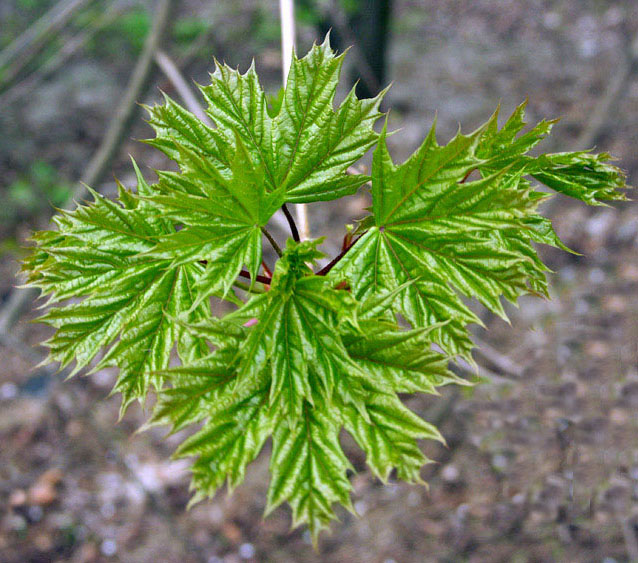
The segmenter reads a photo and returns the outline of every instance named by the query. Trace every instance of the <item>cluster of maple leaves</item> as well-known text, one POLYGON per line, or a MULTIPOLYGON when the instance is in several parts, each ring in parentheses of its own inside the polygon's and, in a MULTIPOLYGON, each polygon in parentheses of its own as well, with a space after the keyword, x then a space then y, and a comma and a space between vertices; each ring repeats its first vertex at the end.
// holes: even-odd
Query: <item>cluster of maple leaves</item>
POLYGON ((215 127, 209 127, 172 100, 148 109, 156 137, 148 142, 179 164, 179 172, 157 171, 157 182, 149 186, 134 162, 138 185, 135 193, 120 185, 116 202, 92 192, 93 201, 55 216, 56 230, 35 233, 36 248, 24 264, 30 286, 40 287, 52 305, 40 319, 57 329, 49 341, 50 359, 75 368, 117 366, 120 372, 114 389, 122 394, 122 409, 153 391, 158 395, 149 424, 169 424, 175 431, 195 424, 199 427, 179 448, 177 456, 194 456, 192 483, 196 501, 213 493, 226 482, 230 490, 242 481, 246 467, 272 438, 267 512, 286 502, 292 507, 294 525, 307 522, 314 537, 334 516, 335 502, 351 509, 349 472, 354 471, 339 442, 344 427, 365 452, 369 468, 384 482, 394 470, 400 479, 420 483, 419 471, 426 461, 417 440, 442 438, 437 429, 404 406, 398 393, 435 393, 439 385, 468 383, 447 369, 448 360, 459 356, 471 361, 470 323, 481 323, 466 301, 470 297, 504 317, 502 298, 512 301, 525 294, 547 295, 546 268, 536 253, 534 242, 564 248, 538 206, 551 195, 535 188, 535 183, 594 205, 623 198, 624 176, 603 153, 576 152, 529 156, 529 151, 550 132, 553 122, 545 120, 524 133, 524 104, 499 129, 496 112, 485 125, 468 135, 458 134, 446 145, 437 144, 434 125, 422 145, 402 165, 394 165, 386 144, 387 131, 374 132, 382 96, 360 101, 352 90, 336 110, 333 104, 344 55, 335 56, 327 39, 301 59, 294 57, 284 94, 268 103, 253 66, 244 74, 218 63, 209 85, 200 87, 215 127), (334 200, 371 183, 371 213, 359 221, 342 253, 321 269, 320 239, 300 242, 286 204, 334 200), (291 237, 282 249, 266 228, 274 213, 282 207, 291 221, 291 237), (263 240, 270 241, 279 257, 273 271, 261 273, 263 240), (220 319, 211 315, 210 296, 228 300, 236 309, 220 319), (371 176, 347 172, 373 146, 371 176), (182 365, 169 367, 175 349, 182 365))

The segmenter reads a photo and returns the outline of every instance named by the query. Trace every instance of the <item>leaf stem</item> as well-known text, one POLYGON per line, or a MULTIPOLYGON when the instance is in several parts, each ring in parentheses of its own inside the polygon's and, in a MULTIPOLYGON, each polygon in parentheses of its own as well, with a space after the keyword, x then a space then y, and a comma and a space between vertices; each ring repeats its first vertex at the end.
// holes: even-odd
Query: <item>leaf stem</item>
POLYGON ((472 168, 467 172, 459 183, 462 184, 466 182, 471 174, 476 170, 476 168, 472 168))
MULTIPOLYGON (((261 275, 257 275, 255 278, 256 281, 264 284, 265 285, 270 285, 272 281, 272 279, 268 277, 261 275)), ((251 277, 250 273, 246 270, 241 270, 239 275, 245 278, 250 279, 251 279, 251 277)))
POLYGON ((275 251, 280 258, 283 254, 281 249, 273 237, 264 226, 261 229, 263 233, 269 241, 275 251))
POLYGON ((240 289, 241 289, 249 293, 250 293, 262 294, 266 292, 260 288, 259 289, 255 287, 251 288, 250 285, 236 280, 233 285, 240 289))
POLYGON ((262 267, 266 276, 272 278, 272 271, 268 266, 264 260, 262 260, 262 267))
POLYGON ((338 263, 365 233, 362 233, 361 235, 352 241, 332 260, 328 264, 318 271, 316 275, 323 276, 327 275, 330 270, 338 263))
POLYGON ((287 220, 290 227, 291 233, 294 241, 299 242, 300 240, 299 232, 297 228, 296 224, 292 215, 285 202, 282 206, 282 210, 287 220))

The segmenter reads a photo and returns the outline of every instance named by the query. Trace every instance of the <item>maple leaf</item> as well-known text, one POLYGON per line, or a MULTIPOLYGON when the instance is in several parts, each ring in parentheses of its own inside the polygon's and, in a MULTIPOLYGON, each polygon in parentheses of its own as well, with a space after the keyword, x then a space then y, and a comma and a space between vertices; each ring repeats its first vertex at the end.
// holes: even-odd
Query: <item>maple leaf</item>
MULTIPOLYGON (((27 263, 30 284, 51 294, 50 303, 63 302, 71 297, 84 297, 82 301, 52 307, 39 319, 57 329, 55 333, 45 344, 49 349, 49 361, 59 361, 63 367, 75 360, 74 373, 91 362, 105 346, 111 346, 95 368, 116 364, 121 369, 114 390, 121 392, 123 410, 134 398, 143 398, 151 385, 158 389, 162 382, 153 372, 166 367, 176 341, 181 343, 184 333, 169 318, 189 310, 189 319, 194 320, 204 312, 205 308, 193 308, 195 296, 194 285, 202 269, 201 265, 192 262, 173 269, 167 260, 150 259, 143 254, 152 249, 160 238, 171 230, 170 224, 153 216, 149 208, 120 186, 120 206, 92 191, 93 204, 79 206, 73 212, 61 212, 55 219, 59 231, 45 233, 35 237, 40 246, 36 253, 38 264, 27 263)), ((139 194, 148 194, 150 189, 136 167, 139 194)), ((191 341, 188 348, 199 345, 191 341)))
POLYGON ((335 56, 327 37, 321 45, 315 45, 302 60, 294 56, 280 108, 276 115, 269 116, 266 98, 253 64, 244 75, 219 62, 211 77, 211 84, 200 89, 209 105, 207 113, 216 125, 216 129, 207 126, 170 99, 164 105, 148 109, 152 117, 149 122, 156 131, 156 139, 149 142, 175 160, 180 161, 180 143, 199 154, 221 173, 227 173, 231 166, 228 160, 229 147, 235 142, 235 135, 239 135, 254 160, 264 166, 266 190, 285 189, 285 201, 296 203, 333 199, 353 193, 370 178, 361 174, 346 174, 347 169, 359 160, 376 141, 378 136, 372 126, 381 115, 378 110, 384 91, 373 99, 359 100, 352 89, 336 111, 333 106, 344 55, 335 56))
POLYGON ((339 444, 340 414, 336 409, 316 408, 306 402, 303 407, 303 415, 292 428, 283 424, 278 425, 273 435, 273 448, 270 465, 271 481, 268 493, 267 514, 285 501, 291 505, 293 516, 293 526, 307 523, 315 543, 319 533, 335 517, 332 504, 339 503, 354 513, 350 498, 351 485, 346 472, 353 469, 339 444))
POLYGON ((395 308, 415 327, 444 323, 432 333, 434 340, 447 351, 470 359, 472 344, 466 326, 480 321, 462 300, 462 296, 474 298, 496 314, 505 317, 501 298, 514 302, 527 292, 547 296, 546 269, 532 243, 539 242, 564 248, 547 219, 537 214, 538 204, 549 196, 533 190, 526 176, 542 180, 550 187, 590 203, 600 203, 597 198, 621 200, 624 196, 616 189, 624 183, 623 175, 618 169, 603 162, 606 156, 568 153, 530 157, 525 154, 549 132, 552 122, 543 122, 522 136, 515 136, 524 128, 522 105, 499 131, 496 124, 497 113, 485 125, 469 135, 457 134, 445 147, 437 144, 434 125, 423 143, 405 163, 395 166, 387 148, 385 127, 374 154, 372 173, 373 216, 366 223, 369 227, 332 271, 330 275, 347 276, 351 281, 355 297, 361 299, 380 291, 392 291, 408 281, 413 281, 397 296, 395 308), (483 175, 478 180, 466 181, 475 169, 483 175), (581 175, 588 179, 579 183, 581 175))
POLYGON ((224 176, 204 158, 184 147, 179 147, 182 172, 178 183, 174 179, 161 176, 153 195, 146 199, 161 217, 167 217, 184 226, 179 231, 168 234, 160 238, 155 248, 148 253, 152 257, 171 260, 174 266, 206 260, 207 265, 203 275, 197 281, 195 289, 198 293, 197 304, 214 292, 228 293, 245 265, 254 282, 262 260, 262 230, 272 215, 283 203, 282 190, 266 193, 263 168, 253 164, 240 138, 236 137, 234 156, 230 159, 232 174, 230 178, 224 176))
POLYGON ((419 483, 419 469, 427 460, 417 445, 417 439, 442 439, 437 430, 402 405, 396 393, 415 392, 436 393, 436 387, 452 383, 468 384, 447 370, 447 358, 431 349, 428 334, 432 329, 402 330, 386 313, 394 295, 377 295, 363 303, 356 303, 347 291, 333 289, 331 279, 313 274, 310 265, 322 255, 316 249, 321 240, 296 243, 290 240, 277 265, 268 294, 254 296, 242 307, 220 319, 208 316, 194 323, 182 322, 186 330, 214 345, 217 349, 181 367, 161 371, 161 375, 172 383, 160 393, 150 424, 170 424, 175 431, 203 421, 202 428, 179 448, 176 455, 197 455, 193 468, 194 501, 211 494, 226 481, 231 489, 243 477, 246 465, 257 455, 267 437, 272 435, 271 480, 267 513, 286 501, 293 509, 293 525, 307 523, 314 539, 334 516, 333 503, 340 503, 350 508, 348 471, 353 470, 337 439, 341 428, 347 428, 366 453, 371 468, 384 480, 395 467, 401 476, 419 483))
POLYGON ((587 151, 567 152, 542 155, 535 157, 526 154, 549 134, 553 126, 558 120, 542 121, 527 132, 520 134, 525 127, 525 109, 527 101, 518 106, 500 130, 497 125, 498 109, 486 125, 476 155, 482 159, 481 169, 491 171, 513 167, 519 169, 524 168, 526 174, 559 193, 581 200, 590 205, 604 205, 606 201, 623 201, 627 199, 625 194, 619 190, 625 187, 625 177, 621 170, 608 162, 611 158, 608 153, 593 154, 587 151))
MULTIPOLYGON (((327 278, 313 275, 307 263, 323 255, 315 250, 320 240, 297 243, 289 239, 287 248, 275 269, 270 290, 264 295, 254 297, 248 305, 258 320, 238 349, 238 388, 251 381, 267 366, 271 376, 270 403, 277 401, 281 413, 292 421, 300 418, 304 400, 313 404, 313 396, 321 393, 329 403, 336 387, 347 385, 349 399, 355 402, 358 385, 355 378, 364 376, 357 364, 350 359, 339 334, 339 315, 349 312, 347 292, 333 290, 327 278)), ((232 322, 236 315, 230 313, 225 320, 232 322)))

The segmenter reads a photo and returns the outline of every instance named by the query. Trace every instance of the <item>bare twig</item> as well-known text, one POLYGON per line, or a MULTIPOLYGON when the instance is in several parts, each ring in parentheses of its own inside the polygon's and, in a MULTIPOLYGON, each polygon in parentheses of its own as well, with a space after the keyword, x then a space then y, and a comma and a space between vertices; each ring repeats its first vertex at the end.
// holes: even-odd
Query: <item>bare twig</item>
POLYGON ((39 51, 46 42, 48 38, 62 28, 71 17, 80 9, 95 0, 62 0, 46 13, 0 53, 0 68, 6 68, 11 61, 16 62, 3 73, 2 83, 8 84, 20 71, 39 51))
MULTIPOLYGON (((74 201, 83 197, 86 193, 86 185, 97 185, 102 181, 119 150, 121 142, 129 129, 137 106, 137 102, 150 79, 153 59, 170 19, 169 15, 176 0, 158 0, 154 13, 155 15, 152 29, 147 38, 143 49, 133 70, 126 89, 114 116, 98 149, 92 158, 79 183, 72 193, 72 200, 67 202, 65 207, 70 208, 74 201)), ((0 334, 8 333, 22 313, 38 295, 38 289, 19 289, 15 288, 0 314, 0 334)))
POLYGON ((262 232, 264 235, 266 237, 277 254, 280 258, 282 255, 282 251, 280 247, 274 238, 270 233, 265 227, 262 227, 262 232))
MULTIPOLYGON (((272 281, 273 280, 269 277, 261 275, 257 275, 254 280, 265 285, 270 285, 272 281)), ((246 270, 241 270, 239 275, 247 279, 251 279, 252 277, 250 273, 246 270)))
POLYGON ((506 374, 500 375, 482 365, 478 366, 478 371, 467 362, 460 358, 456 358, 450 366, 450 369, 462 377, 471 378, 475 378, 476 376, 483 377, 490 380, 490 383, 499 384, 511 384, 513 379, 506 374))
POLYGON ((327 275, 330 271, 347 253, 356 243, 363 235, 363 234, 351 241, 343 247, 341 252, 326 265, 322 269, 317 272, 317 275, 322 276, 327 275))
POLYGON ((282 207, 282 211, 285 217, 288 222, 293 239, 298 242, 300 241, 300 237, 295 221, 285 203, 284 203, 282 207))
POLYGON ((131 0, 120 0, 110 6, 98 20, 91 25, 89 29, 78 34, 65 43, 56 55, 50 59, 39 68, 20 81, 10 86, 0 97, 0 105, 8 103, 18 98, 26 92, 32 89, 40 82, 58 70, 82 48, 98 31, 111 23, 120 15, 127 4, 130 4, 131 0))
POLYGON ((382 89, 369 63, 352 33, 338 2, 335 0, 330 0, 326 5, 324 15, 349 46, 356 60, 357 70, 363 80, 370 91, 374 92, 378 92, 382 89))
MULTIPOLYGON (((279 4, 280 8, 282 48, 282 71, 284 88, 286 87, 288 76, 290 70, 295 44, 295 28, 293 0, 280 0, 279 4)), ((296 214, 298 230, 299 240, 308 240, 310 237, 310 229, 306 204, 296 204, 296 214)))
POLYGON ((284 87, 286 84, 292 61, 292 56, 295 46, 295 34, 294 5, 293 0, 280 0, 279 5, 280 9, 281 29, 282 65, 282 75, 284 87))
POLYGON ((472 336, 476 347, 474 351, 476 355, 484 360, 490 365, 497 369, 503 376, 516 379, 521 378, 525 370, 509 357, 501 353, 482 339, 472 336))
POLYGON ((203 109, 176 65, 170 57, 165 52, 160 50, 155 55, 155 60, 161 70, 169 80, 183 101, 189 111, 195 115, 199 119, 210 126, 212 123, 210 119, 203 109))

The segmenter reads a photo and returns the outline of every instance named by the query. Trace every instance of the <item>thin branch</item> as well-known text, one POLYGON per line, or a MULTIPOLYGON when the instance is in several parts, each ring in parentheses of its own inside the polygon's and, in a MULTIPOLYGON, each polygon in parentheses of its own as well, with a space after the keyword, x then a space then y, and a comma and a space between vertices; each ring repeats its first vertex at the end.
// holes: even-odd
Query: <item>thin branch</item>
MULTIPOLYGON (((295 31, 294 8, 293 0, 279 0, 281 27, 282 65, 282 75, 284 88, 286 87, 288 76, 290 70, 295 44, 295 31)), ((294 240, 307 240, 311 237, 306 204, 298 204, 296 207, 296 213, 298 228, 298 237, 294 240)))
POLYGON ((284 87, 286 84, 292 60, 292 56, 295 46, 295 31, 294 8, 294 4, 293 0, 280 0, 279 5, 280 9, 281 29, 282 63, 282 74, 284 87))
MULTIPOLYGON (((69 209, 75 200, 80 199, 86 195, 86 185, 97 185, 102 181, 119 150, 120 145, 131 125, 137 106, 137 102, 148 84, 151 74, 153 58, 170 20, 170 13, 176 0, 158 0, 154 13, 153 27, 147 38, 116 112, 98 149, 94 154, 79 183, 73 191, 71 198, 64 207, 69 209)), ((21 289, 15 288, 0 313, 0 333, 8 333, 22 313, 38 296, 39 291, 33 288, 21 289)))
POLYGON ((502 354, 486 342, 476 336, 472 336, 476 347, 474 351, 476 355, 495 368, 504 376, 515 379, 520 379, 524 374, 524 368, 519 365, 510 358, 502 354))
POLYGON ((28 64, 44 45, 49 37, 57 33, 77 11, 95 0, 62 0, 46 13, 0 53, 0 68, 4 69, 2 81, 5 86, 28 64), (12 66, 7 67, 11 61, 15 61, 12 66))
POLYGON ((262 267, 266 276, 272 278, 273 273, 269 266, 266 264, 265 260, 262 260, 262 267))
POLYGON ((233 284, 236 287, 245 291, 249 293, 261 294, 265 293, 265 290, 264 290, 255 286, 252 287, 248 284, 236 280, 233 284))
POLYGON ((339 262, 365 233, 364 233, 352 241, 331 261, 319 271, 316 275, 324 276, 328 274, 333 267, 339 262))
POLYGON ((34 71, 19 82, 11 85, 0 97, 0 105, 11 102, 30 90, 34 89, 36 85, 58 70, 82 48, 100 30, 114 21, 121 13, 130 0, 120 0, 108 8, 90 28, 74 36, 63 45, 56 55, 45 62, 41 67, 34 71))
POLYGON ((275 240, 265 227, 262 227, 262 231, 271 244, 273 248, 279 257, 281 257, 283 253, 281 249, 275 240))
POLYGON ((161 70, 172 84, 179 95, 184 102, 188 110, 192 113, 199 119, 210 126, 212 123, 210 119, 203 109, 175 63, 165 52, 160 50, 155 55, 155 60, 161 70))
MULTIPOLYGON (((265 285, 269 285, 272 283, 272 279, 268 277, 261 275, 257 275, 254 280, 264 284, 265 285)), ((252 277, 250 273, 246 270, 241 270, 240 275, 239 273, 240 276, 248 279, 252 279, 252 277)))
POLYGON ((300 241, 299 231, 298 230, 295 222, 288 208, 285 203, 284 203, 281 209, 287 220, 290 227, 291 233, 293 238, 296 242, 300 241))
MULTIPOLYGON (((272 276, 270 277, 261 275, 257 275, 254 280, 269 286, 272 280, 272 276)), ((241 282, 235 281, 234 285, 246 291, 251 291, 249 286, 241 282)), ((239 274, 240 276, 248 279, 252 279, 251 273, 246 270, 242 269, 239 274)), ((198 260, 199 263, 205 266, 208 264, 208 260, 198 260)), ((261 291, 257 293, 262 293, 261 291)))

